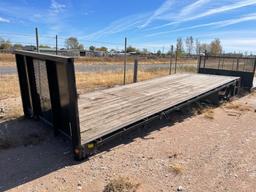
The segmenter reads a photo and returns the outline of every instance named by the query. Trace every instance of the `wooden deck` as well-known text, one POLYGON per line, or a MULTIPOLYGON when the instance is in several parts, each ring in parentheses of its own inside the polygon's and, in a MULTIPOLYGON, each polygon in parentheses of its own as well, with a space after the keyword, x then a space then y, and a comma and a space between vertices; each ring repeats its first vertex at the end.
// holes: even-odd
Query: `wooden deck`
POLYGON ((206 93, 219 87, 234 81, 239 78, 234 77, 194 74, 176 74, 178 75, 173 75, 137 83, 85 94, 80 96, 79 101, 79 111, 81 135, 81 143, 87 143, 99 138, 107 134, 122 128, 150 116, 170 108, 183 102, 189 100, 206 93))

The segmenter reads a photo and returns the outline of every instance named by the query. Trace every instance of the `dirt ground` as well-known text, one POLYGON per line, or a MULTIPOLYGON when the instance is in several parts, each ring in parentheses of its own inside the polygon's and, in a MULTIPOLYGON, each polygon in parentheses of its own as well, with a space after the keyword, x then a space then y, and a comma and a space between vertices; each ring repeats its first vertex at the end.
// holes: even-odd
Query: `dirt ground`
POLYGON ((55 138, 52 131, 38 122, 21 119, 9 120, 0 123, 0 139, 9 138, 2 143, 0 150, 0 191, 53 191, 75 191, 98 192, 103 191, 104 187, 113 179, 126 178, 138 186, 137 192, 167 192, 180 190, 185 191, 228 191, 251 192, 256 191, 256 92, 212 109, 205 110, 202 114, 190 116, 184 112, 171 115, 162 126, 152 124, 141 131, 134 132, 114 141, 101 150, 98 154, 83 162, 74 162, 69 142, 60 137, 55 138))

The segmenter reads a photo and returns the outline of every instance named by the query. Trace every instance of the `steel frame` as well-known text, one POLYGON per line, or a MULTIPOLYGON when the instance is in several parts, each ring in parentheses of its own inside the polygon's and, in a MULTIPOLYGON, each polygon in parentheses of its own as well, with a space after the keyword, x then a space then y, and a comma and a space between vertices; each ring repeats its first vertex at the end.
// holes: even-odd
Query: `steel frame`
MULTIPOLYGON (((74 157, 78 160, 83 159, 94 153, 98 147, 115 137, 123 133, 138 127, 143 126, 149 122, 156 119, 160 119, 167 114, 173 111, 184 107, 194 102, 201 100, 210 96, 219 97, 219 92, 224 91, 229 93, 228 96, 234 96, 239 92, 240 82, 240 78, 204 93, 184 102, 144 119, 106 135, 89 143, 81 144, 78 105, 78 98, 75 79, 74 62, 72 58, 68 57, 43 54, 25 51, 15 51, 20 87, 24 113, 27 118, 40 118, 41 109, 40 108, 40 102, 36 88, 36 86, 33 63, 34 59, 44 61, 47 69, 47 74, 53 117, 52 127, 54 127, 55 133, 61 133, 72 141, 74 157)), ((199 62, 199 73, 200 69, 201 62, 199 62)), ((198 61, 202 61, 201 56, 198 61)))
POLYGON ((79 123, 78 104, 78 98, 75 79, 74 62, 72 58, 68 57, 51 55, 25 51, 15 51, 17 68, 18 74, 24 114, 26 117, 38 119, 42 119, 40 115, 41 113, 40 103, 39 96, 36 89, 36 84, 35 80, 34 67, 33 63, 34 59, 44 61, 46 66, 47 72, 47 76, 49 88, 52 111, 53 117, 53 121, 47 124, 51 124, 54 129, 56 134, 61 133, 71 140, 72 142, 74 152, 81 148, 80 128, 79 123))

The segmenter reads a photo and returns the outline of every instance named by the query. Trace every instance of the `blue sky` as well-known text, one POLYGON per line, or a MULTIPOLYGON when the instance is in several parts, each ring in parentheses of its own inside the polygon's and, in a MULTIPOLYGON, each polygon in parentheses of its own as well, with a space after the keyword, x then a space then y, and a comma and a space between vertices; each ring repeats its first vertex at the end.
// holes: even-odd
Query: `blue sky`
POLYGON ((64 39, 70 36, 75 36, 87 47, 93 44, 97 46, 107 46, 111 48, 122 49, 123 45, 124 37, 128 37, 128 44, 140 48, 147 48, 151 50, 163 49, 168 50, 171 44, 175 44, 176 39, 180 37, 184 38, 191 35, 203 42, 209 42, 215 38, 220 38, 226 52, 231 51, 246 51, 256 53, 256 0, 121 0, 43 0, 0 0, 0 37, 8 38, 13 42, 34 43, 34 28, 38 26, 40 34, 40 43, 45 44, 54 45, 54 37, 57 33, 60 37, 60 44, 63 45, 64 39))

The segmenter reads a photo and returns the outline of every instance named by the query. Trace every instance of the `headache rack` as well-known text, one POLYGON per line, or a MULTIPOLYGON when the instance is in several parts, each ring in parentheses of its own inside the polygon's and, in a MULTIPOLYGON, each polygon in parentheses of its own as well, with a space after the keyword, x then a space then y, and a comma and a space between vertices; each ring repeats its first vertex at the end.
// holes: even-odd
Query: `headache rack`
POLYGON ((256 65, 256 60, 255 56, 248 57, 238 56, 229 56, 221 55, 215 56, 209 55, 205 54, 207 55, 201 55, 199 56, 198 67, 198 73, 207 74, 219 75, 230 76, 240 77, 241 79, 241 87, 245 89, 249 90, 252 88, 253 84, 253 80, 255 75, 256 65))

